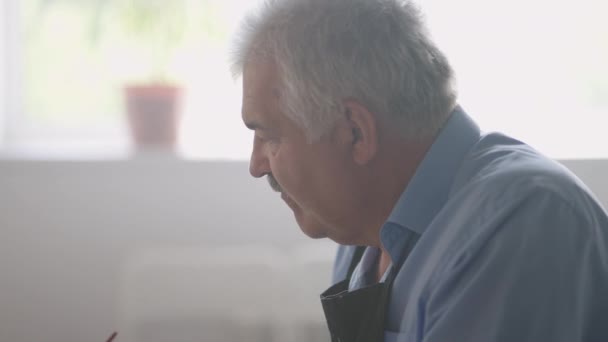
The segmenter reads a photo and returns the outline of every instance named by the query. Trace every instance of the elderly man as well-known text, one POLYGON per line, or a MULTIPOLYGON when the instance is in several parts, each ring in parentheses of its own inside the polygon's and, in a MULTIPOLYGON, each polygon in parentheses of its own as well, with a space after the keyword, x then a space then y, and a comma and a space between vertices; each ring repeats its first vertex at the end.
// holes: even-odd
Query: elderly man
POLYGON ((570 172, 523 143, 498 133, 484 134, 457 103, 451 66, 426 33, 417 10, 411 3, 397 0, 272 0, 245 19, 235 47, 234 72, 243 76, 243 121, 255 133, 249 171, 255 177, 266 177, 292 211, 303 232, 313 238, 327 237, 343 245, 338 253, 334 276, 337 283, 320 296, 333 341, 414 341, 435 342, 458 341, 608 341, 608 217, 589 190, 570 172), (362 257, 353 246, 365 246, 362 257))

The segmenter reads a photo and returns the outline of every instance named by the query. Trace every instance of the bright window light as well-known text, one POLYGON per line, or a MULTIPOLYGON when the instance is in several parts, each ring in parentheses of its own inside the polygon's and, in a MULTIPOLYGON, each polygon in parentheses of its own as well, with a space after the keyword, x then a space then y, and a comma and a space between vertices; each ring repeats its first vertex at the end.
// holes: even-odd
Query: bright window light
MULTIPOLYGON (((219 159, 248 159, 252 135, 243 127, 240 116, 241 84, 231 78, 228 63, 229 40, 243 12, 252 6, 252 2, 230 0, 5 0, 3 10, 17 19, 0 23, 0 33, 9 32, 13 37, 4 54, 6 70, 15 70, 9 78, 2 73, 5 99, 1 121, 5 134, 0 136, 4 150, 33 151, 43 155, 67 154, 94 155, 99 152, 128 151, 130 144, 123 90, 126 85, 144 82, 180 84, 184 91, 179 140, 180 154, 188 158, 219 159)), ((575 2, 540 0, 489 1, 485 0, 420 0, 420 4, 436 42, 449 58, 457 74, 460 103, 485 131, 502 131, 526 142, 555 158, 608 158, 608 62, 608 24, 603 18, 608 6, 601 1, 583 0, 575 2)))

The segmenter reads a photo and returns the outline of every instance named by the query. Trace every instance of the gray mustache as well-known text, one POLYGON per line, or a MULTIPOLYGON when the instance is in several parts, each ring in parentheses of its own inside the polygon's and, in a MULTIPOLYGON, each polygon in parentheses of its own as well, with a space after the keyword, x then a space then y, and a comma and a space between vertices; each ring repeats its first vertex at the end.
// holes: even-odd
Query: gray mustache
POLYGON ((276 192, 282 192, 282 188, 281 187, 274 177, 272 175, 268 174, 267 176, 267 180, 271 188, 276 192))

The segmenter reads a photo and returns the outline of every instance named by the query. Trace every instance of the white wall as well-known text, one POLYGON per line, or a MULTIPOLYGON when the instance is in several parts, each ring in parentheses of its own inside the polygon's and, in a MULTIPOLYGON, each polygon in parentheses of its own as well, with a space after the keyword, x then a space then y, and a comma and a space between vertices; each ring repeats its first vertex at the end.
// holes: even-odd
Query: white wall
POLYGON ((71 341, 102 340, 121 324, 118 301, 124 268, 128 261, 157 248, 170 255, 172 246, 194 249, 220 245, 264 244, 276 247, 278 253, 288 253, 297 245, 308 241, 295 225, 289 210, 263 180, 255 180, 249 176, 246 163, 226 162, 222 163, 143 159, 129 162, 62 162, 8 161, 0 162, 0 317, 0 341, 71 341))
MULTIPOLYGON (((301 302, 286 301, 296 314, 300 309, 317 315, 317 295, 324 283, 329 281, 329 269, 334 246, 331 242, 310 241, 299 231, 289 210, 263 180, 250 178, 246 162, 196 162, 167 159, 141 159, 129 161, 84 161, 78 162, 0 161, 0 341, 22 342, 45 341, 102 341, 117 328, 123 333, 130 328, 125 322, 137 315, 137 306, 180 313, 171 303, 179 300, 191 309, 180 314, 190 314, 205 303, 195 303, 198 287, 205 287, 215 274, 204 274, 200 278, 174 282, 146 273, 152 260, 174 262, 184 267, 167 278, 182 277, 194 271, 188 260, 213 261, 220 254, 204 254, 218 245, 259 245, 269 253, 256 253, 256 258, 287 271, 298 258, 308 254, 312 272, 316 270, 313 289, 302 283, 299 291, 301 302), (140 302, 132 302, 124 293, 140 297, 140 302), (178 287, 186 283, 192 287, 178 287), (304 307, 308 301, 314 306, 304 307)), ((566 165, 578 174, 608 207, 608 160, 566 161, 566 165)), ((260 280, 252 278, 243 284, 253 292, 260 280)), ((185 330, 174 324, 173 329, 185 330)), ((315 340, 309 336, 300 340, 315 340)))

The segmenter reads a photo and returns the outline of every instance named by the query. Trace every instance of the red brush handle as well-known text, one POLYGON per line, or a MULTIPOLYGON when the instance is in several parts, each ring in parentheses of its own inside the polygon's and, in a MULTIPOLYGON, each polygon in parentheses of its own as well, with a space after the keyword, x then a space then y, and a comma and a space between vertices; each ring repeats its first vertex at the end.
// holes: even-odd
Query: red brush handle
POLYGON ((112 342, 115 338, 117 336, 117 332, 114 332, 108 339, 106 342, 112 342))

